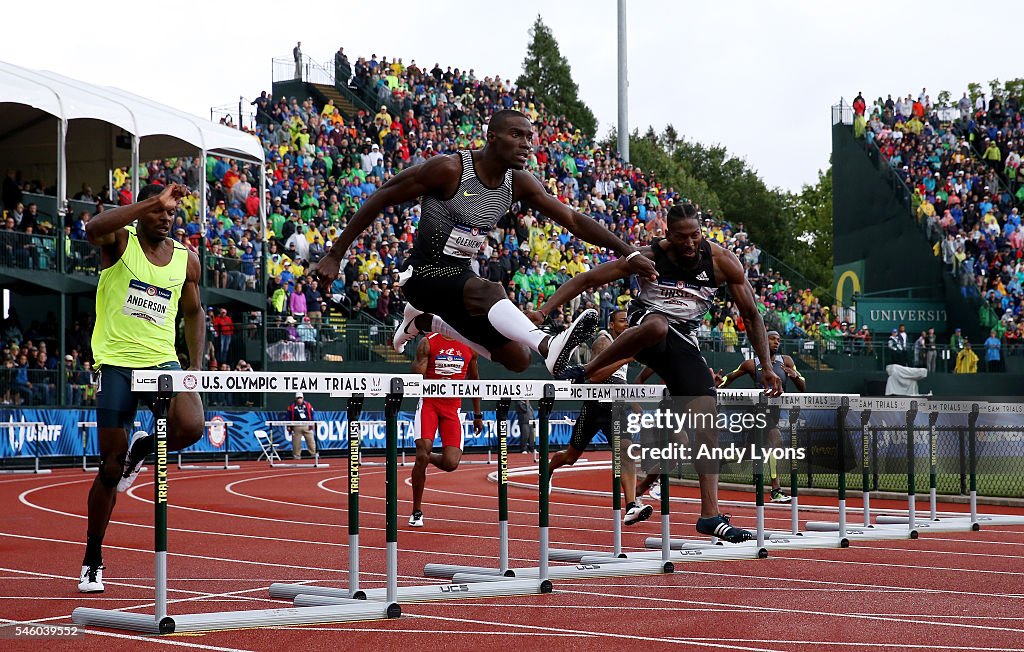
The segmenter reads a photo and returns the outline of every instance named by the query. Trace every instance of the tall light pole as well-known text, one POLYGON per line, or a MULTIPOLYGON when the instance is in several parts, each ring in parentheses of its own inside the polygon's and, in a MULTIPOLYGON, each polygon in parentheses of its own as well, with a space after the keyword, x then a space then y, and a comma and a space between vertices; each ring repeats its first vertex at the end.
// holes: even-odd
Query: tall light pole
POLYGON ((618 89, 618 124, 617 128, 618 142, 618 149, 623 161, 628 162, 630 158, 629 147, 628 98, 627 59, 626 24, 626 0, 617 0, 617 26, 618 36, 617 40, 618 46, 617 51, 618 89))

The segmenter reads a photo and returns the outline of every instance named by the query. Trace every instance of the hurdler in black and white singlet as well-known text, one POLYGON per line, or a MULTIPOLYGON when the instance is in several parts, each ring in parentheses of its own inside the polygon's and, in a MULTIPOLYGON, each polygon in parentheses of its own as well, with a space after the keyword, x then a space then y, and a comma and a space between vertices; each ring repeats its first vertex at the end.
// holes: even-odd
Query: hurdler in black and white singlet
POLYGON ((422 208, 411 257, 415 267, 437 263, 454 264, 468 266, 471 259, 478 253, 488 234, 500 218, 510 210, 512 203, 512 170, 507 170, 501 185, 496 188, 487 188, 477 176, 471 150, 458 151, 462 164, 462 172, 459 184, 453 196, 447 199, 438 199, 426 194, 422 199, 422 208))
POLYGON ((707 240, 702 240, 700 246, 701 263, 696 269, 687 270, 673 263, 660 245, 660 239, 654 239, 651 244, 654 255, 655 268, 659 275, 656 281, 639 278, 640 294, 630 305, 630 325, 636 324, 642 316, 633 318, 638 313, 654 312, 666 316, 672 330, 695 347, 699 348, 696 333, 698 327, 711 305, 719 284, 715 278, 711 245, 707 240))

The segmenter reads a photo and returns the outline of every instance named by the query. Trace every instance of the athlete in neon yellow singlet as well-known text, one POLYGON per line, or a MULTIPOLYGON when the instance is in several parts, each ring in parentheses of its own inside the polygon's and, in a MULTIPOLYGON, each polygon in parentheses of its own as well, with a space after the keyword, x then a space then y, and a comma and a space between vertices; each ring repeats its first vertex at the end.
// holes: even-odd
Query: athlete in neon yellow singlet
MULTIPOLYGON (((169 186, 147 185, 139 193, 139 202, 99 213, 87 226, 87 239, 101 248, 101 268, 96 301, 97 318, 91 345, 99 372, 96 414, 100 460, 99 471, 89 492, 87 542, 78 589, 84 593, 102 593, 102 542, 119 491, 125 491, 138 475, 147 454, 153 450, 153 436, 140 430, 129 437, 139 400, 152 407, 153 394, 131 392, 131 370, 151 368, 180 369, 175 348, 176 316, 182 315, 191 370, 200 370, 205 337, 205 320, 199 290, 201 267, 197 254, 168 237, 177 207, 189 188, 175 183, 169 186)), ((168 416, 168 449, 176 451, 197 442, 204 430, 204 412, 199 394, 182 392, 171 400, 168 416)))

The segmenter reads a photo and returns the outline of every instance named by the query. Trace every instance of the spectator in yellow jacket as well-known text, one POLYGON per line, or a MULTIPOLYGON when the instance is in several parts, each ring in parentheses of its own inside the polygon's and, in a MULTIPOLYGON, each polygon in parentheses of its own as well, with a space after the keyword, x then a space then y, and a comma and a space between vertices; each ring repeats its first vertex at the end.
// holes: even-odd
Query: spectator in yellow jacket
POLYGON ((973 352, 971 343, 964 339, 964 349, 960 351, 957 355, 955 367, 955 373, 960 374, 964 374, 977 373, 978 363, 979 357, 973 352))

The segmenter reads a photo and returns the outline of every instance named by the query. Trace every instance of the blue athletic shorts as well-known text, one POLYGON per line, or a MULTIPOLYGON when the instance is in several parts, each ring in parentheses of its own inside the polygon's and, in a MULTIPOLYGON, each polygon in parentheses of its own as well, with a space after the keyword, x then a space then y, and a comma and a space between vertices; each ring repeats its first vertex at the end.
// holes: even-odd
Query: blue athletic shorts
MULTIPOLYGON (((98 387, 96 393, 96 419, 98 428, 123 428, 127 433, 133 430, 138 405, 140 401, 152 410, 156 396, 155 392, 131 392, 131 378, 133 369, 103 364, 98 373, 98 387)), ((182 369, 178 362, 168 362, 148 369, 156 369, 177 371, 182 369)))

